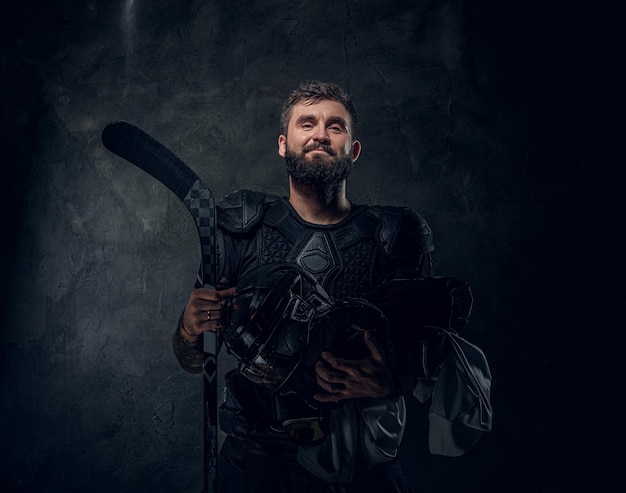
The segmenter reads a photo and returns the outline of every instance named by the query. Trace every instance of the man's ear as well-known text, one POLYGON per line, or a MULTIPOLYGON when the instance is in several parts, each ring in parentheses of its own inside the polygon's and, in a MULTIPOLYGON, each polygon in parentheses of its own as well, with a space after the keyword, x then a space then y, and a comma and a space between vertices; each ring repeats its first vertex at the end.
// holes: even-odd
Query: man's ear
POLYGON ((285 158, 286 145, 286 141, 287 141, 285 136, 281 134, 278 138, 278 153, 281 157, 285 158))
POLYGON ((354 163, 358 158, 360 154, 361 150, 361 145, 360 141, 356 140, 352 143, 352 150, 351 154, 352 160, 354 163))

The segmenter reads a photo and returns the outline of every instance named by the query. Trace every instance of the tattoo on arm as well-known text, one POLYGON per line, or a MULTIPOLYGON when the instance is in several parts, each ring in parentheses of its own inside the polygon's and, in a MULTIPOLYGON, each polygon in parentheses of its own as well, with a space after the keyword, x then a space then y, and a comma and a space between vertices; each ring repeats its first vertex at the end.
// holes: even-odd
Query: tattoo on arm
POLYGON ((182 368, 190 373, 202 373, 203 356, 202 337, 193 342, 188 341, 181 333, 182 327, 182 315, 172 339, 173 350, 182 368))

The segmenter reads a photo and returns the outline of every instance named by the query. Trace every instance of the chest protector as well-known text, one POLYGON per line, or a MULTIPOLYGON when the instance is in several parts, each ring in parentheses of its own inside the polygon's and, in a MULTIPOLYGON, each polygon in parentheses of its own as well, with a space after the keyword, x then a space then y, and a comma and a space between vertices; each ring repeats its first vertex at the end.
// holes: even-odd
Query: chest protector
POLYGON ((334 405, 323 405, 311 397, 321 390, 316 383, 314 367, 322 351, 329 350, 342 357, 355 358, 364 356, 363 331, 372 330, 382 348, 390 347, 387 316, 373 303, 365 299, 366 294, 387 279, 403 275, 418 276, 424 266, 420 263, 433 250, 431 230, 421 216, 405 208, 356 206, 346 219, 336 225, 322 226, 307 223, 298 216, 285 199, 251 191, 240 191, 226 197, 218 206, 219 227, 235 250, 228 252, 222 239, 222 256, 236 256, 234 272, 227 272, 225 276, 237 282, 236 296, 226 311, 227 317, 223 333, 225 346, 239 361, 238 377, 254 383, 253 389, 231 375, 228 380, 227 401, 220 412, 222 428, 227 432, 233 421, 238 419, 238 430, 249 430, 260 424, 281 427, 290 433, 295 429, 303 436, 325 437, 328 409, 334 405), (259 402, 271 403, 271 416, 262 414, 267 407, 251 403, 252 393, 259 402))
POLYGON ((220 228, 228 234, 243 239, 244 246, 238 252, 245 257, 239 264, 238 272, 232 274, 238 279, 256 266, 280 262, 293 263, 309 275, 334 298, 361 297, 386 279, 406 275, 414 278, 424 266, 419 263, 434 249, 430 228, 420 215, 407 208, 391 207, 355 206, 349 216, 338 224, 328 225, 316 225, 305 222, 296 213, 286 199, 261 193, 243 190, 229 195, 218 205, 218 219, 220 228))

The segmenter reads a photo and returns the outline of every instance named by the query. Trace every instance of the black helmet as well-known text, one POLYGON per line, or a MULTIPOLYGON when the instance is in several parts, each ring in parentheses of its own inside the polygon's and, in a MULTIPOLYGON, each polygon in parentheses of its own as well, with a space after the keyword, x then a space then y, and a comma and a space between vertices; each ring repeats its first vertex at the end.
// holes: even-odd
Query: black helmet
POLYGON ((226 347, 239 361, 239 371, 247 378, 273 392, 296 393, 316 408, 322 405, 311 397, 322 390, 317 386, 314 367, 322 351, 330 351, 339 356, 349 358, 365 357, 368 353, 363 338, 364 330, 374 330, 386 336, 387 320, 383 312, 366 300, 353 298, 333 300, 315 280, 295 264, 287 263, 275 263, 258 266, 241 278, 237 284, 235 295, 227 311, 225 327, 222 333, 226 347))

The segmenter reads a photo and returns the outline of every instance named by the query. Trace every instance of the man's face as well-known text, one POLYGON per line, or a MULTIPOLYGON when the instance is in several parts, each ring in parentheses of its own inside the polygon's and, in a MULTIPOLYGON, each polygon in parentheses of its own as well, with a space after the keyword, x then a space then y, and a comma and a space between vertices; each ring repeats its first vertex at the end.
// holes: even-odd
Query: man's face
POLYGON ((278 136, 279 154, 286 159, 287 170, 291 177, 300 183, 314 187, 320 192, 325 192, 341 183, 348 175, 353 163, 359 156, 361 147, 359 142, 352 139, 350 115, 342 104, 333 100, 322 100, 312 104, 299 104, 293 107, 287 130, 288 138, 284 135, 278 136))

